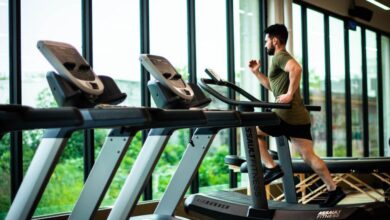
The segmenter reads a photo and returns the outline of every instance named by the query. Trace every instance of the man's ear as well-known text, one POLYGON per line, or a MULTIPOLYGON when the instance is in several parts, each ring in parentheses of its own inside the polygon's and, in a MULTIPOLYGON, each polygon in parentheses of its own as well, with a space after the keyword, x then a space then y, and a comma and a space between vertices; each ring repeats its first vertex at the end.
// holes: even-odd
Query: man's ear
POLYGON ((277 38, 275 37, 273 37, 272 40, 272 45, 276 46, 279 42, 277 38))

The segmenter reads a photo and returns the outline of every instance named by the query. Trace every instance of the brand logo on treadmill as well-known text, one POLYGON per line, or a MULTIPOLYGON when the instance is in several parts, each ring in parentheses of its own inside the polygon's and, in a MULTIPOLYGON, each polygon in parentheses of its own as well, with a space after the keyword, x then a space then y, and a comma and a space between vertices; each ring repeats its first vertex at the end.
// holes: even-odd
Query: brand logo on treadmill
POLYGON ((315 219, 328 219, 339 218, 342 210, 330 210, 326 211, 321 211, 317 214, 317 218, 315 219))

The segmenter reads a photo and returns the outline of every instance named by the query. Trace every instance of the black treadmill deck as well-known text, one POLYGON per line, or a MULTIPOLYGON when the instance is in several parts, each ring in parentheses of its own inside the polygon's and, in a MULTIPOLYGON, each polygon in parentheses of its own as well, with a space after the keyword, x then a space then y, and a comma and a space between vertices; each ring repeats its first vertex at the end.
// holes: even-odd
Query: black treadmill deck
POLYGON ((258 210, 254 216, 248 218, 248 212, 252 203, 251 197, 240 193, 228 191, 211 192, 208 195, 200 194, 190 196, 186 202, 186 208, 190 215, 191 214, 206 216, 216 219, 291 219, 295 220, 320 219, 387 219, 390 215, 390 207, 384 203, 379 202, 375 203, 364 204, 342 205, 330 208, 321 208, 317 205, 311 204, 293 204, 284 202, 272 201, 268 201, 269 210, 258 210))

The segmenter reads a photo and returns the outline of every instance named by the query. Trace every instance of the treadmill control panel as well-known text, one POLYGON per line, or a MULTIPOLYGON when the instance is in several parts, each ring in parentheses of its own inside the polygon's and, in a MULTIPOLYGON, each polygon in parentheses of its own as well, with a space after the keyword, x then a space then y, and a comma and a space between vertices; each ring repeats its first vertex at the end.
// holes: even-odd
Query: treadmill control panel
POLYGON ((174 93, 184 99, 188 101, 192 100, 194 96, 194 93, 191 87, 183 80, 181 76, 176 70, 170 62, 164 57, 146 54, 142 54, 140 57, 141 64, 148 70, 150 74, 161 83, 168 88, 174 93))
POLYGON ((65 77, 82 90, 92 95, 98 95, 103 94, 104 86, 100 79, 96 76, 92 68, 74 47, 68 44, 60 42, 48 41, 39 41, 37 45, 38 48, 49 62, 55 69, 57 73, 65 77))

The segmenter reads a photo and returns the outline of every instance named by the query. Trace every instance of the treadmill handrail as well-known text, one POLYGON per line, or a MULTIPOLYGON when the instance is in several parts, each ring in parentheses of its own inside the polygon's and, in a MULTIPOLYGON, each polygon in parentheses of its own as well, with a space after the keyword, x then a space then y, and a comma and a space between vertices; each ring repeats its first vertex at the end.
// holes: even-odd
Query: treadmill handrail
POLYGON ((199 82, 200 87, 201 87, 220 100, 226 103, 236 106, 243 106, 254 107, 269 108, 290 109, 292 104, 272 103, 264 102, 257 99, 245 91, 238 87, 236 85, 229 82, 217 82, 211 79, 200 78, 200 84, 199 82), (251 101, 238 101, 227 98, 223 95, 209 86, 208 84, 220 85, 225 86, 234 90, 249 99, 251 101))
MULTIPOLYGON (((256 98, 247 92, 236 85, 232 83, 225 81, 216 81, 212 79, 209 79, 201 78, 199 83, 200 87, 201 87, 220 100, 226 103, 237 106, 239 105, 244 106, 256 107, 271 108, 285 109, 289 109, 293 106, 290 104, 274 103, 264 102, 256 98), (227 98, 223 95, 208 85, 209 84, 217 85, 222 86, 224 86, 232 89, 244 96, 251 101, 238 101, 227 98)), ((306 109, 309 111, 321 111, 321 106, 309 105, 305 105, 306 109)))
POLYGON ((20 105, 14 105, 0 105, 0 131, 5 132, 35 129, 53 128, 68 127, 73 127, 82 125, 84 121, 81 113, 79 109, 72 107, 48 108, 33 108, 28 106, 20 105))

